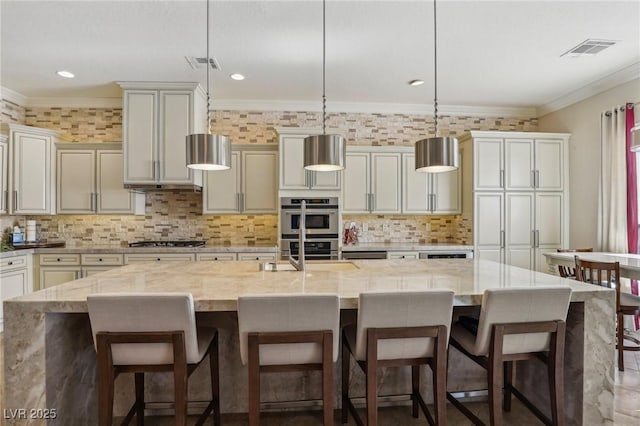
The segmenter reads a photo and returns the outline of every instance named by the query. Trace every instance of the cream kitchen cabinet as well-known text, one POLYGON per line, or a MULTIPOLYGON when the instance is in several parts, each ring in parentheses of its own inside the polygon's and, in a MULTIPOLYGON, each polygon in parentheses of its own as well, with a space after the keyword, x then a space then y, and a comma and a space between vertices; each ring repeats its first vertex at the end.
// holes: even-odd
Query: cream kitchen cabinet
POLYGON ((0 214, 6 214, 8 211, 8 195, 9 197, 8 188, 8 145, 7 141, 8 139, 6 135, 0 135, 0 214))
POLYGON ((236 261, 236 253, 196 253, 196 261, 236 261))
POLYGON ((148 185, 191 185, 202 186, 202 171, 192 170, 186 167, 186 136, 193 133, 203 133, 206 129, 206 106, 204 93, 197 83, 164 83, 118 82, 123 89, 123 142, 124 164, 124 184, 133 186, 148 185))
POLYGON ((205 184, 203 190, 203 214, 229 214, 240 213, 253 214, 266 213, 273 214, 277 213, 277 152, 273 150, 237 150, 232 153, 232 167, 227 170, 206 172, 205 184))
POLYGON ((124 263, 127 264, 143 262, 178 261, 195 261, 195 253, 135 253, 133 254, 124 254, 124 263))
POLYGON ((144 194, 128 191, 123 186, 122 169, 123 165, 120 144, 57 144, 57 214, 81 214, 85 213, 114 214, 144 214, 144 194))
POLYGON ((531 133, 517 132, 471 132, 468 138, 473 140, 474 160, 474 190, 530 190, 563 191, 566 179, 566 162, 568 134, 531 133))
POLYGON ((371 148, 354 147, 347 151, 343 182, 342 199, 343 213, 401 213, 401 193, 402 169, 400 152, 379 151, 371 151, 371 148))
POLYGON ((3 301, 26 294, 31 292, 31 281, 30 277, 31 271, 31 254, 22 254, 15 256, 0 258, 0 333, 3 329, 3 301))
POLYGON ((237 255, 239 261, 248 261, 252 260, 257 261, 277 261, 275 252, 239 252, 237 255))
POLYGON ((461 210, 460 169, 448 172, 438 173, 424 173, 415 171, 415 155, 411 153, 402 153, 403 162, 402 173, 402 212, 413 214, 436 214, 440 215, 451 214, 459 214, 461 210))
POLYGON ((9 133, 8 180, 8 194, 7 198, 8 212, 15 215, 27 214, 31 215, 44 214, 54 214, 56 205, 55 180, 55 143, 58 137, 58 132, 34 127, 11 124, 2 124, 2 130, 9 133))
POLYGON ((387 259, 393 260, 402 259, 410 259, 415 260, 419 259, 419 252, 415 251, 389 251, 387 254, 387 259))
POLYGON ((279 190, 328 190, 339 191, 341 186, 341 171, 325 172, 317 172, 304 169, 304 138, 311 135, 322 134, 321 129, 297 128, 275 128, 279 135, 279 153, 280 169, 279 190))
POLYGON ((37 275, 39 279, 38 289, 47 288, 81 278, 87 277, 96 273, 119 267, 123 265, 123 255, 117 253, 89 254, 71 253, 61 252, 59 253, 49 253, 39 254, 38 268, 37 275))

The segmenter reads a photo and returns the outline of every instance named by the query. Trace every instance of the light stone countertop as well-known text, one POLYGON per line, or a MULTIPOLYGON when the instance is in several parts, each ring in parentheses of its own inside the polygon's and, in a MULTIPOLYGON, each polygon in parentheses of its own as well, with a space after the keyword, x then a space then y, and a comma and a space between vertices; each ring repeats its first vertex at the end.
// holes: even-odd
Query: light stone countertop
POLYGON ((189 248, 187 247, 124 247, 105 245, 70 246, 64 247, 27 249, 0 252, 0 258, 14 256, 18 254, 32 253, 35 254, 58 253, 77 253, 90 254, 113 253, 123 254, 126 253, 227 253, 260 253, 264 252, 271 253, 275 252, 275 244, 267 246, 209 246, 189 248))
POLYGON ((555 276, 502 264, 474 259, 430 259, 426 260, 359 260, 351 262, 358 267, 347 271, 311 271, 314 262, 308 261, 308 272, 288 271, 269 272, 259 270, 259 262, 251 261, 229 262, 154 262, 128 265, 26 295, 8 302, 42 302, 40 308, 46 312, 87 312, 86 296, 93 293, 166 292, 176 291, 193 293, 197 311, 236 311, 238 296, 246 294, 267 293, 339 293, 342 308, 356 308, 359 292, 371 290, 388 290, 446 288, 455 290, 458 305, 479 304, 484 290, 488 288, 552 285, 569 285, 575 290, 571 301, 582 301, 598 293, 614 291, 555 276))

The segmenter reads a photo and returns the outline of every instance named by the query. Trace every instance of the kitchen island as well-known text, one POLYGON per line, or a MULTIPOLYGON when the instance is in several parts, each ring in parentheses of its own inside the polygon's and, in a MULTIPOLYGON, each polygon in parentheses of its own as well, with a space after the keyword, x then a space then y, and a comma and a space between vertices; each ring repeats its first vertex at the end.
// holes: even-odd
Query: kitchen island
MULTIPOLYGON (((338 268, 316 267, 310 262, 306 273, 294 271, 271 272, 259 271, 258 262, 162 262, 133 264, 47 289, 5 302, 5 380, 6 410, 56 409, 57 418, 49 424, 95 424, 97 415, 95 357, 87 312, 86 296, 93 293, 178 291, 192 293, 199 321, 214 323, 220 329, 221 387, 222 412, 246 412, 247 371, 240 363, 236 312, 238 295, 261 293, 338 293, 345 322, 354 315, 359 292, 370 290, 448 288, 455 291, 457 311, 480 303, 482 293, 486 288, 552 285, 570 285, 573 291, 568 319, 565 367, 565 405, 567 424, 612 424, 613 414, 614 348, 614 292, 541 273, 492 262, 469 259, 460 260, 430 259, 416 260, 356 261, 338 268)), ((276 375, 263 380, 263 401, 282 401, 297 398, 317 398, 319 378, 312 375, 303 381, 292 380, 292 375, 276 375)), ((487 388, 484 373, 451 349, 448 390, 455 391, 487 388)), ((547 405, 546 377, 540 365, 518 367, 518 380, 532 398, 540 400, 544 412, 547 405)), ((171 400, 170 377, 159 375, 147 382, 148 400, 171 400)), ((384 373, 381 385, 381 394, 399 393, 407 389, 409 382, 407 372, 384 373)), ((132 399, 132 382, 127 377, 116 380, 116 414, 125 412, 132 399)), ((190 381, 190 399, 205 400, 207 371, 196 371, 190 381)), ((354 389, 363 389, 361 374, 352 384, 354 389)), ((339 362, 335 365, 334 384, 339 385, 339 362)), ((24 424, 24 419, 6 419, 9 424, 24 424)), ((31 419, 34 424, 45 424, 45 419, 31 419)), ((430 378, 423 389, 429 396, 430 378)))

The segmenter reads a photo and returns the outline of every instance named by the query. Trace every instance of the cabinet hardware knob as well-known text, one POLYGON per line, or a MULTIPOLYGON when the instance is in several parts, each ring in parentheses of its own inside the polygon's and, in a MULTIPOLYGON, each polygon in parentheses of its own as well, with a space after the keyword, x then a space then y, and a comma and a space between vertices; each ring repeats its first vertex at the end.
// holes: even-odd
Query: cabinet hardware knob
POLYGON ((97 259, 101 262, 104 260, 101 258, 97 259))
POLYGON ((11 261, 9 262, 8 263, 9 266, 13 265, 13 262, 11 261))
POLYGON ((59 258, 55 259, 59 262, 62 260, 59 258))
POLYGON ((162 259, 158 258, 155 260, 159 261, 162 259))
POLYGON ((218 260, 218 257, 215 257, 214 260, 218 260))

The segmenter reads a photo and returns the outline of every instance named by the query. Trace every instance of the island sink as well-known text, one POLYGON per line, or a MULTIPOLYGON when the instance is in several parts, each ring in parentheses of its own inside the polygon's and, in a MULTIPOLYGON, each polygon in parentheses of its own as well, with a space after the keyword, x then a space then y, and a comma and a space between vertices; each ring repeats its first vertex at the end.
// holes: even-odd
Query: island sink
MULTIPOLYGON (((307 261, 305 267, 306 272, 335 272, 352 271, 360 269, 358 266, 351 262, 337 262, 307 261)), ((280 272, 287 271, 289 272, 298 270, 294 266, 288 263, 282 263, 266 262, 260 264, 260 270, 263 271, 280 272)))

